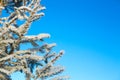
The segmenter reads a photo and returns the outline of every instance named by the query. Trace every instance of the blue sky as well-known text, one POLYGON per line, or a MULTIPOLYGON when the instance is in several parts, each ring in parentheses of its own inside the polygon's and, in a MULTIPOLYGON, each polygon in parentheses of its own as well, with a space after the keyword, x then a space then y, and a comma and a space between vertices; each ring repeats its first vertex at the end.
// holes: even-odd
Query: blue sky
MULTIPOLYGON (((42 20, 33 23, 30 30, 29 30, 28 34, 51 33, 51 38, 46 41, 52 42, 56 42, 58 46, 54 49, 57 51, 64 49, 66 53, 65 54, 59 61, 59 63, 65 66, 66 68, 65 74, 67 74, 71 76, 71 80, 120 80, 120 1, 118 0, 42 0, 42 4, 46 6, 47 9, 44 11, 46 15, 45 16, 40 19, 42 20)), ((17 76, 13 75, 14 80, 22 80, 18 78, 17 77, 17 76)))

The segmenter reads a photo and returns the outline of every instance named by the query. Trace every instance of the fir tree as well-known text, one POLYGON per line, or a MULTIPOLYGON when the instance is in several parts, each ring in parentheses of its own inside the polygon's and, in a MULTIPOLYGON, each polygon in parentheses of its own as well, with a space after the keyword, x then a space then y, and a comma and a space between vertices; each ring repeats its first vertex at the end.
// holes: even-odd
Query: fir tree
POLYGON ((37 20, 43 16, 45 14, 42 12, 40 12, 46 8, 40 4, 40 0, 0 0, 0 4, 1 14, 5 9, 9 15, 5 17, 1 17, 0 20, 0 62, 0 80, 12 80, 10 76, 12 73, 16 72, 20 72, 25 74, 25 76, 26 80, 32 80, 30 79, 37 80, 44 80, 48 79, 55 80, 63 80, 69 78, 66 76, 62 76, 54 77, 54 75, 56 75, 64 71, 64 68, 61 66, 54 65, 56 61, 57 60, 62 56, 64 52, 63 50, 58 53, 53 52, 52 49, 56 44, 55 43, 49 44, 45 42, 44 41, 45 38, 49 38, 50 36, 49 34, 45 33, 40 34, 36 35, 26 35, 30 27, 31 23, 37 20), (31 44, 33 46, 31 47, 26 48, 28 49, 23 50, 22 46, 27 44, 31 44), (18 23, 22 21, 24 23, 20 24, 18 23), (43 44, 40 44, 41 43, 43 44))

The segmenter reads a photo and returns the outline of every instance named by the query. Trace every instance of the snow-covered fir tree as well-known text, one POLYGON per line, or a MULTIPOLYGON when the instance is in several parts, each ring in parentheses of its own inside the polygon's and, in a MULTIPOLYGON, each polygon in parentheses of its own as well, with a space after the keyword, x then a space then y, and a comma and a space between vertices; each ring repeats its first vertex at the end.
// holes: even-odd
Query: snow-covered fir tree
POLYGON ((12 73, 19 72, 20 72, 26 75, 25 76, 26 80, 32 80, 30 79, 37 80, 65 80, 69 77, 65 76, 58 76, 56 75, 64 71, 64 69, 63 67, 59 65, 55 65, 56 60, 57 60, 62 56, 64 52, 63 50, 58 53, 56 53, 51 49, 57 44, 53 43, 49 44, 45 42, 44 41, 45 38, 49 38, 50 36, 49 34, 45 33, 40 34, 36 35, 27 35, 27 33, 30 27, 31 23, 37 20, 43 16, 45 14, 41 11, 45 9, 45 7, 40 4, 40 0, 0 0, 0 11, 1 15, 5 13, 5 11, 8 15, 0 17, 0 80, 12 80, 10 76, 12 73), (28 47, 27 49, 23 49, 22 46, 27 44, 32 44, 32 47, 26 46, 28 47), (21 24, 19 23, 22 22, 21 24))

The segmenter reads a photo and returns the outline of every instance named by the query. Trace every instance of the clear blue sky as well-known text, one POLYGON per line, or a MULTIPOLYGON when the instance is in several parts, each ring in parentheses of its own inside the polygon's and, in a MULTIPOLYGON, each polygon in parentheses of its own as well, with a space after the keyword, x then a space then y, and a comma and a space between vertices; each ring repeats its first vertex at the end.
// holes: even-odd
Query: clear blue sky
MULTIPOLYGON (((71 76, 71 80, 120 80, 120 1, 118 0, 42 0, 42 4, 46 6, 47 9, 44 11, 46 15, 42 17, 40 21, 34 22, 30 29, 28 34, 51 33, 51 37, 48 41, 57 43, 57 47, 54 49, 58 51, 61 49, 64 49, 66 53, 65 54, 60 60, 59 63, 65 66, 67 68, 66 69, 65 73, 71 76)), ((18 78, 16 78, 21 76, 17 76, 13 75, 14 79, 15 80, 22 80, 18 78)))

